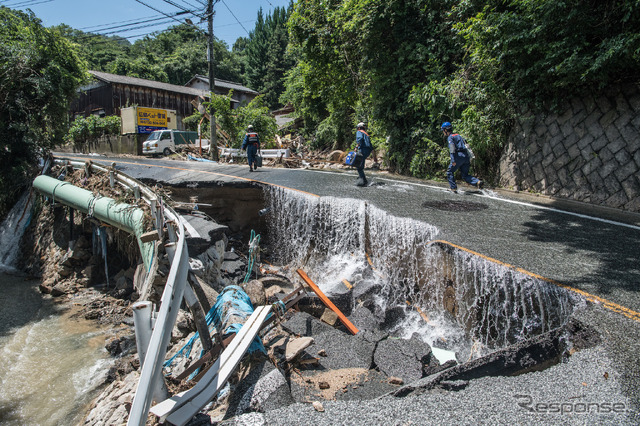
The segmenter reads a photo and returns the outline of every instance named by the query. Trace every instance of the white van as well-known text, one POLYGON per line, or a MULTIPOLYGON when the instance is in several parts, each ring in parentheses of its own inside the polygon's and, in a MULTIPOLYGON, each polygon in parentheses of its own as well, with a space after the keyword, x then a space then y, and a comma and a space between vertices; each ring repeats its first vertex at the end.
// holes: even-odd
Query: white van
POLYGON ((204 152, 209 150, 209 140, 205 139, 199 140, 197 132, 193 131, 163 130, 157 130, 152 132, 142 146, 142 151, 143 155, 157 155, 161 154, 166 156, 170 154, 182 145, 187 145, 192 148, 199 149, 201 145, 204 152))

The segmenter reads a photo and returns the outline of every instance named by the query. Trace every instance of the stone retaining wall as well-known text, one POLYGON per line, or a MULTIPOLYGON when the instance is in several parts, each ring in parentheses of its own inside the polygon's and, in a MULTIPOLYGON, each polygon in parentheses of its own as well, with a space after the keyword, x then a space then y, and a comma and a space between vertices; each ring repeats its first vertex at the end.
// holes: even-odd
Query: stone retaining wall
MULTIPOLYGON (((105 137, 100 138, 97 142, 85 147, 86 153, 94 153, 110 155, 111 154, 127 154, 142 155, 142 144, 148 135, 130 134, 125 135, 113 136, 109 138, 105 137)), ((54 149, 59 152, 69 152, 67 153, 81 152, 71 143, 54 149)))
POLYGON ((515 190, 536 192, 551 196, 570 199, 640 213, 640 85, 629 85, 595 97, 591 95, 568 100, 567 105, 556 113, 523 114, 509 136, 508 144, 500 164, 500 185, 515 190))

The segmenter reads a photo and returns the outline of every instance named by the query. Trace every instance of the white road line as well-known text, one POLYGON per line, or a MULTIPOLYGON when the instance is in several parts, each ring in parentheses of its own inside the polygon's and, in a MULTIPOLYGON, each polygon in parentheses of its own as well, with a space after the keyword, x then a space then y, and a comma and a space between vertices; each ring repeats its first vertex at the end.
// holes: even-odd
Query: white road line
MULTIPOLYGON (((520 201, 512 200, 485 194, 472 194, 469 195, 493 199, 498 201, 530 207, 541 210, 550 211, 596 221, 612 225, 624 227, 640 231, 640 226, 633 225, 601 218, 568 211, 534 204, 520 201)), ((433 189, 441 191, 446 190, 441 187, 437 186, 412 182, 376 177, 377 180, 381 180, 398 184, 399 183, 433 189)), ((314 172, 340 175, 344 175, 344 173, 306 169, 314 172)))

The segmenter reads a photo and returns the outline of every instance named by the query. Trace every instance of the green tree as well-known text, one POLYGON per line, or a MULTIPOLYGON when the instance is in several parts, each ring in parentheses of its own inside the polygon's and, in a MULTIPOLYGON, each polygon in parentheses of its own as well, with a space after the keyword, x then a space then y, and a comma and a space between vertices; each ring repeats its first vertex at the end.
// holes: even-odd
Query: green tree
POLYGON ((87 63, 88 69, 99 71, 109 72, 112 63, 119 58, 126 58, 129 54, 131 44, 127 39, 117 36, 107 36, 90 33, 86 33, 80 30, 74 29, 62 23, 61 25, 52 27, 52 30, 58 31, 65 37, 75 43, 81 56, 87 63))
POLYGON ((246 54, 246 78, 248 86, 262 93, 265 98, 264 102, 272 109, 282 106, 279 99, 285 88, 285 72, 293 66, 294 61, 291 55, 287 54, 287 49, 289 42, 287 27, 288 18, 292 9, 287 9, 283 7, 277 7, 264 19, 262 9, 259 10, 254 30, 250 32, 249 39, 244 50, 246 54))
POLYGON ((67 110, 70 102, 77 94, 77 89, 87 77, 85 65, 78 55, 77 48, 57 31, 44 28, 32 12, 26 13, 0 7, 0 135, 0 162, 4 165, 0 174, 0 217, 30 181, 30 170, 38 157, 64 141, 68 126, 67 110))
POLYGON ((86 153, 90 151, 100 138, 106 137, 109 144, 111 142, 111 138, 120 134, 121 128, 121 118, 117 116, 101 117, 91 115, 88 117, 79 117, 72 123, 67 136, 67 141, 74 143, 74 150, 86 153))
MULTIPOLYGON (((215 111, 216 123, 230 138, 231 147, 238 148, 240 147, 248 125, 253 125, 255 130, 259 133, 263 148, 275 145, 274 140, 277 129, 277 125, 274 117, 270 114, 269 109, 264 103, 263 96, 259 96, 252 100, 248 105, 244 105, 234 109, 232 107, 232 102, 233 90, 226 95, 214 95, 210 102, 203 103, 207 109, 215 111)), ((198 124, 202 121, 203 125, 202 130, 203 134, 208 134, 209 130, 209 120, 201 120, 202 114, 196 113, 184 120, 185 124, 195 130, 198 124)))

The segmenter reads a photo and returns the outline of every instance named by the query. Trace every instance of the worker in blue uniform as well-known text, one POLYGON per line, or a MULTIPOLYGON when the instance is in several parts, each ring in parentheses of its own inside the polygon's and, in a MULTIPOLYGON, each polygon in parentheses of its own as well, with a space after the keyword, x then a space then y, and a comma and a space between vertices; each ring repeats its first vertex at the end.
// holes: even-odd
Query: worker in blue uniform
POLYGON ((356 185, 361 187, 366 186, 368 182, 365 176, 364 171, 365 161, 372 151, 373 147, 369 136, 366 131, 365 123, 361 122, 357 124, 356 141, 356 149, 362 156, 362 160, 361 164, 357 168, 357 170, 359 177, 356 185))
POLYGON ((447 171, 447 178, 452 192, 457 193, 457 186, 454 175, 457 170, 460 169, 462 177, 468 184, 475 186, 481 189, 483 185, 483 181, 469 174, 471 155, 464 138, 458 134, 453 133, 453 128, 451 122, 445 122, 440 126, 447 140, 450 154, 450 164, 447 171))
POLYGON ((249 125, 242 144, 242 150, 246 149, 249 167, 251 172, 258 168, 253 166, 256 164, 256 156, 260 148, 260 142, 259 137, 257 132, 255 132, 252 125, 249 125))

